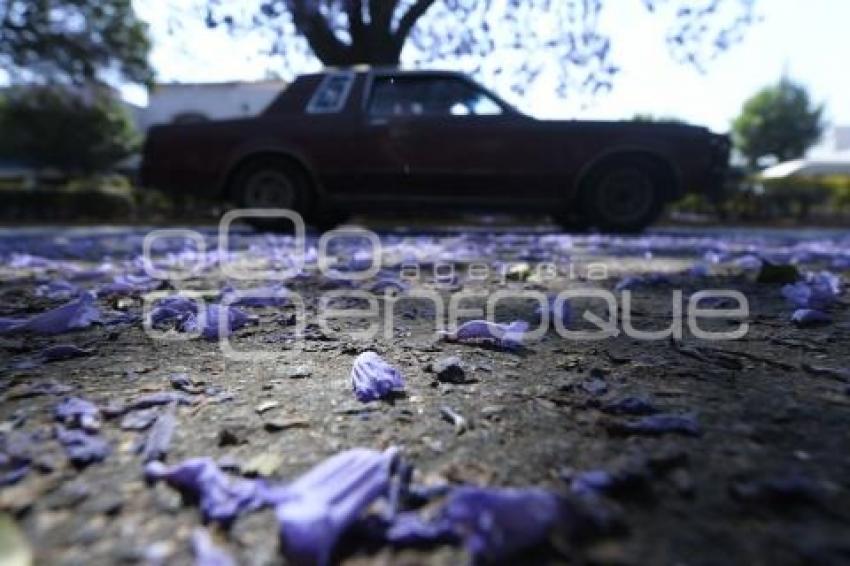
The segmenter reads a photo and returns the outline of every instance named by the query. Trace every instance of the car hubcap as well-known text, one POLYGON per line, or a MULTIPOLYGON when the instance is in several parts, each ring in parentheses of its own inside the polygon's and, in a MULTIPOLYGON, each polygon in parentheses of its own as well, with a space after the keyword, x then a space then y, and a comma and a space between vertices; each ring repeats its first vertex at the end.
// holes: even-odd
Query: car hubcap
POLYGON ((246 207, 253 208, 291 208, 295 201, 295 190, 290 180, 282 173, 275 171, 261 171, 250 177, 245 187, 243 195, 243 202, 246 207))
POLYGON ((624 170, 611 173, 604 178, 597 192, 597 200, 598 208, 607 220, 619 223, 629 223, 640 219, 647 214, 652 205, 654 191, 652 182, 643 172, 636 170, 624 170))

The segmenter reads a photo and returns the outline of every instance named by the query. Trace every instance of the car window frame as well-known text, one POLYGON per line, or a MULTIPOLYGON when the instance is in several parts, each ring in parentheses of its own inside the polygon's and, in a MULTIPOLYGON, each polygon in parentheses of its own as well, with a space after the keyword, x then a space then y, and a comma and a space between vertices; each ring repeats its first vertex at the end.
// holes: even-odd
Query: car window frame
POLYGON ((516 109, 490 90, 466 76, 462 74, 410 73, 372 72, 368 76, 364 90, 361 111, 366 120, 417 120, 428 119, 432 120, 439 119, 492 119, 518 116, 520 114, 516 109), (375 115, 369 111, 374 93, 374 82, 379 79, 393 79, 391 78, 406 79, 447 79, 461 81, 474 90, 482 94, 494 102, 502 111, 498 114, 470 114, 464 115, 440 114, 375 115))
POLYGON ((311 96, 305 110, 307 114, 334 114, 342 112, 346 107, 350 98, 356 78, 356 74, 352 71, 335 71, 326 75, 321 81, 311 96), (323 89, 327 89, 332 82, 341 77, 347 80, 337 103, 333 107, 327 108, 318 107, 318 100, 323 89))

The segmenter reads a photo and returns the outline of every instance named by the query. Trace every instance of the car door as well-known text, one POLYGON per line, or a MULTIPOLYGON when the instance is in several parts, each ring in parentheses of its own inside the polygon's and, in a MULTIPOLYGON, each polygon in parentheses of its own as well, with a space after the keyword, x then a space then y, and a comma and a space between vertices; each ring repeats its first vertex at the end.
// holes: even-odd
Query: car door
POLYGON ((384 142, 383 152, 397 161, 396 172, 384 186, 393 196, 418 200, 496 204, 542 198, 552 192, 546 183, 558 161, 544 132, 539 132, 535 121, 520 114, 461 76, 440 74, 375 75, 367 107, 367 118, 374 134, 384 142))

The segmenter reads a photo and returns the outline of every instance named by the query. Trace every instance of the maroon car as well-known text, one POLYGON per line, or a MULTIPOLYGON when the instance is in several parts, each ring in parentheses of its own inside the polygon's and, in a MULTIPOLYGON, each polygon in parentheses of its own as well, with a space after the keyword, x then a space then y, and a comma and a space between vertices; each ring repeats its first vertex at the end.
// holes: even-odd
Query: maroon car
POLYGON ((383 70, 333 70, 299 77, 257 117, 152 127, 147 138, 141 172, 142 184, 168 191, 202 194, 225 199, 243 208, 293 208, 315 225, 328 225, 353 212, 399 212, 403 210, 505 210, 513 212, 545 212, 564 224, 580 223, 606 230, 639 231, 656 219, 666 202, 679 198, 689 191, 713 192, 720 189, 727 167, 729 144, 727 137, 709 132, 706 128, 672 123, 537 120, 524 115, 464 75, 451 72, 383 70))

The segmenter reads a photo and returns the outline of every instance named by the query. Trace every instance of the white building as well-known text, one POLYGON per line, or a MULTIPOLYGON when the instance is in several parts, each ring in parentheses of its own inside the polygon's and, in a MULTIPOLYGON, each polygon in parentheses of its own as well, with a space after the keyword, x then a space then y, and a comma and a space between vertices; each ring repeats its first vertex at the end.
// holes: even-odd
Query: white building
POLYGON ((827 129, 821 142, 807 153, 807 158, 845 161, 850 161, 850 126, 846 125, 839 125, 827 129))
POLYGON ((139 129, 142 133, 155 124, 244 117, 258 114, 285 88, 286 83, 279 80, 266 80, 254 82, 193 83, 170 83, 157 85, 150 94, 147 107, 139 109, 136 113, 139 129))
POLYGON ((779 163, 762 171, 761 176, 768 179, 778 179, 794 177, 850 176, 850 126, 836 126, 827 130, 821 142, 810 150, 803 159, 798 159, 779 163))

